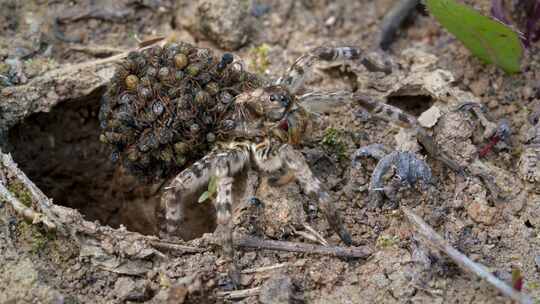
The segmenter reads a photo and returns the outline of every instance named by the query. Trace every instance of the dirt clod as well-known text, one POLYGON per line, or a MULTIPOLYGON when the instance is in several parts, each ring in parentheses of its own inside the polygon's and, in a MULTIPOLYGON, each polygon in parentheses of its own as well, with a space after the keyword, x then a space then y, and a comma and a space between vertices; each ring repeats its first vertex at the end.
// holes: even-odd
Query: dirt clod
POLYGON ((282 274, 277 274, 268 279, 261 287, 260 295, 259 296, 259 301, 264 304, 281 304, 300 303, 304 302, 299 300, 302 298, 296 294, 295 287, 290 277, 286 275, 282 274))
POLYGON ((203 0, 199 2, 196 18, 197 27, 200 32, 210 40, 214 42, 220 47, 227 50, 235 50, 246 44, 249 40, 253 31, 253 20, 251 19, 249 1, 239 0, 226 1, 224 0, 203 0))

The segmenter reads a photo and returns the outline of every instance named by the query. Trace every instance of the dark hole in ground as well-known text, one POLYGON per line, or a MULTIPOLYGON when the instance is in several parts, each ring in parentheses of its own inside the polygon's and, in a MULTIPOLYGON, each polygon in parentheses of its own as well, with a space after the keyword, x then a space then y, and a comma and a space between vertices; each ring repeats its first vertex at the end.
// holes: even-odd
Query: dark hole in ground
POLYGON ((99 95, 98 91, 94 97, 79 101, 64 102, 54 108, 48 113, 39 113, 33 114, 10 130, 8 149, 15 160, 33 182, 58 204, 77 209, 89 220, 98 220, 101 224, 118 227, 122 224, 130 230, 148 234, 156 234, 155 208, 159 202, 158 186, 141 184, 137 179, 124 173, 123 170, 110 161, 110 148, 98 140, 100 131, 98 121, 99 95))
POLYGON ((417 95, 415 96, 390 96, 387 100, 387 104, 398 107, 407 113, 418 117, 425 111, 429 109, 433 105, 434 101, 430 96, 424 95, 417 95))
MULTIPOLYGON (((115 228, 124 225, 127 229, 145 234, 159 234, 158 223, 164 223, 164 219, 156 213, 166 183, 162 182, 150 185, 128 174, 117 164, 110 161, 111 150, 109 146, 99 141, 100 132, 98 115, 101 92, 96 92, 94 97, 78 101, 64 102, 55 107, 48 113, 35 113, 9 130, 9 134, 7 151, 12 153, 14 159, 33 182, 58 204, 79 210, 87 220, 97 220, 103 225, 108 225, 115 228)), ((213 232, 216 227, 215 209, 212 202, 196 203, 199 197, 208 187, 203 184, 194 194, 188 197, 182 194, 183 201, 187 203, 181 207, 184 216, 181 224, 179 237, 188 240, 200 237, 204 233, 213 232)), ((238 202, 245 201, 246 172, 241 172, 233 185, 233 201, 238 202)))

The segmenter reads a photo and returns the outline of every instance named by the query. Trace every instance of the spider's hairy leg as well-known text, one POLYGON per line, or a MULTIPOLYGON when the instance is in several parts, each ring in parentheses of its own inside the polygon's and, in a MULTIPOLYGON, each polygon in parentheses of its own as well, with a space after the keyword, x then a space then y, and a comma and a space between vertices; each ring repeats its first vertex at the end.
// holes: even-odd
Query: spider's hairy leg
POLYGON ((176 176, 166 188, 165 192, 161 198, 161 210, 165 210, 165 223, 160 226, 160 234, 164 236, 182 236, 183 232, 179 230, 186 219, 186 208, 189 208, 189 201, 207 185, 214 171, 214 162, 216 158, 216 153, 211 153, 184 170, 176 176))
POLYGON ((234 284, 238 285, 240 278, 240 273, 237 267, 234 256, 233 239, 233 232, 231 218, 233 198, 232 193, 232 185, 234 180, 233 176, 243 168, 249 162, 249 147, 238 147, 217 155, 215 175, 217 179, 217 198, 215 202, 216 206, 218 229, 219 236, 221 243, 223 254, 228 260, 229 266, 229 275, 234 284))
MULTIPOLYGON (((179 230, 182 225, 186 220, 185 215, 189 212, 188 208, 192 207, 192 201, 197 200, 196 195, 201 193, 208 184, 212 176, 215 176, 218 161, 224 157, 223 153, 216 152, 212 152, 177 175, 165 189, 166 190, 161 199, 161 209, 165 211, 165 223, 162 225, 160 233, 165 236, 182 236, 183 232, 179 230)), ((237 173, 245 166, 247 157, 237 149, 225 150, 225 154, 229 155, 231 172, 233 174, 237 173)))
POLYGON ((360 93, 353 93, 353 101, 364 109, 376 118, 395 123, 403 127, 408 128, 414 127, 417 125, 417 121, 415 117, 411 115, 406 113, 402 110, 397 107, 379 101, 374 98, 364 95, 360 93))
POLYGON ((277 170, 283 166, 294 175, 304 192, 317 200, 329 223, 330 227, 336 231, 343 242, 348 245, 352 245, 352 239, 349 233, 344 226, 342 219, 333 205, 330 195, 324 190, 322 184, 313 174, 303 155, 291 146, 286 144, 275 150, 276 154, 272 158, 266 151, 260 152, 255 148, 255 157, 256 165, 261 169, 268 172, 277 170))
POLYGON ((346 91, 337 91, 335 92, 310 92, 302 95, 298 97, 298 101, 300 105, 310 112, 319 113, 330 113, 335 111, 341 107, 350 104, 353 97, 353 93, 346 91))
POLYGON ((299 103, 306 109, 312 112, 329 112, 338 107, 352 102, 358 105, 375 117, 382 120, 392 122, 406 128, 411 128, 417 126, 417 121, 415 117, 406 113, 399 108, 385 103, 374 98, 360 93, 353 93, 346 91, 338 91, 336 92, 312 92, 299 96, 299 103))
POLYGON ((281 157, 289 169, 293 171, 298 181, 306 194, 313 196, 317 199, 330 225, 338 234, 344 243, 348 245, 352 245, 352 239, 349 233, 344 226, 343 222, 337 210, 333 204, 330 196, 323 188, 321 183, 313 174, 303 155, 298 151, 294 150, 291 146, 285 145, 280 150, 281 157))
POLYGON ((364 56, 364 52, 358 48, 350 47, 329 47, 323 46, 314 49, 299 57, 281 78, 277 80, 277 85, 282 85, 289 89, 292 94, 295 94, 312 71, 314 66, 319 62, 336 62, 348 60, 360 60, 369 69, 376 69, 377 64, 371 62, 364 56))

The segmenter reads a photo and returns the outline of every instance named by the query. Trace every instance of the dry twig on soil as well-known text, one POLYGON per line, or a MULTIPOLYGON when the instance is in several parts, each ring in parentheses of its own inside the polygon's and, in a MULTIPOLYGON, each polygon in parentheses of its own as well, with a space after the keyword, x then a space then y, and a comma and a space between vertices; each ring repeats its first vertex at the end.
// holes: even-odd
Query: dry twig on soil
POLYGON ((31 208, 26 206, 21 202, 0 182, 0 198, 10 204, 17 213, 27 220, 31 221, 35 224, 42 222, 49 230, 56 230, 56 225, 48 220, 48 219, 41 214, 36 212, 31 208))
POLYGON ((256 287, 254 288, 241 290, 237 290, 224 292, 217 292, 217 297, 223 298, 227 300, 231 300, 245 298, 247 297, 259 295, 260 291, 260 287, 256 287))
POLYGON ((204 252, 205 250, 204 248, 200 248, 189 246, 178 244, 161 241, 153 240, 149 240, 150 245, 156 249, 162 251, 172 251, 186 253, 195 253, 204 252))
POLYGON ((51 216, 49 210, 51 203, 47 197, 35 185, 17 166, 10 154, 3 154, 0 149, 0 168, 5 168, 8 174, 6 175, 12 177, 23 185, 25 191, 29 192, 34 203, 38 209, 37 213, 31 206, 26 206, 15 197, 7 188, 7 179, 6 181, 6 185, 0 184, 0 196, 12 206, 15 211, 24 218, 31 221, 35 224, 38 223, 43 223, 48 230, 56 230, 57 226, 54 220, 51 220, 51 216))
POLYGON ((96 57, 101 58, 112 56, 118 54, 123 53, 127 50, 108 46, 88 45, 74 45, 70 47, 69 46, 69 51, 80 52, 96 57))
POLYGON ((271 250, 295 252, 327 255, 339 257, 354 258, 366 258, 371 255, 372 251, 368 246, 355 247, 323 246, 310 244, 291 242, 284 241, 266 240, 248 236, 245 236, 234 241, 235 245, 239 247, 250 248, 254 248, 266 250, 271 250))
POLYGON ((506 296, 520 303, 529 304, 533 303, 532 299, 527 295, 516 290, 487 271, 484 266, 471 260, 466 256, 451 246, 431 227, 421 218, 409 209, 402 206, 401 209, 410 222, 432 247, 445 253, 457 264, 462 268, 475 274, 489 283, 506 296))

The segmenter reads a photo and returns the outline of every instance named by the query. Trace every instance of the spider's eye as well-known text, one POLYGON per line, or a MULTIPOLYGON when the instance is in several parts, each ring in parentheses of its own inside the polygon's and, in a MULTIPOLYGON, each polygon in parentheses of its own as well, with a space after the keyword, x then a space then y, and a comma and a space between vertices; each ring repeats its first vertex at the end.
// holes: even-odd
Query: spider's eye
POLYGON ((280 101, 281 103, 284 107, 288 107, 289 103, 289 101, 288 99, 285 95, 281 95, 280 97, 280 101))
POLYGON ((276 99, 276 95, 272 94, 271 96, 270 94, 270 101, 276 101, 277 97, 276 99))

